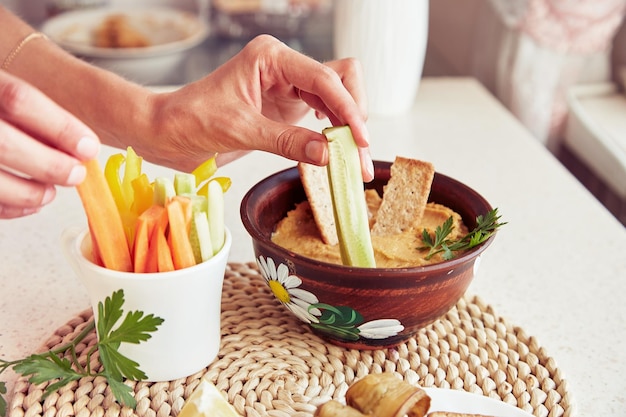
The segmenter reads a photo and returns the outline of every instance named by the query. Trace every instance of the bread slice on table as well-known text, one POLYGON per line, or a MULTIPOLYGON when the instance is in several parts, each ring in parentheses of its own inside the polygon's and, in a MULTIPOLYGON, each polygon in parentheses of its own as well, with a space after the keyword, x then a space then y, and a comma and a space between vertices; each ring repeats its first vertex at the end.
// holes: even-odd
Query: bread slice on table
POLYGON ((384 187, 382 202, 377 214, 372 230, 372 235, 386 236, 399 234, 420 224, 428 199, 435 171, 434 167, 431 163, 397 156, 391 167, 391 178, 384 187))
POLYGON ((324 243, 331 245, 338 245, 338 239, 328 176, 326 167, 322 167, 310 164, 300 162, 298 165, 299 174, 316 223, 321 236, 324 243))

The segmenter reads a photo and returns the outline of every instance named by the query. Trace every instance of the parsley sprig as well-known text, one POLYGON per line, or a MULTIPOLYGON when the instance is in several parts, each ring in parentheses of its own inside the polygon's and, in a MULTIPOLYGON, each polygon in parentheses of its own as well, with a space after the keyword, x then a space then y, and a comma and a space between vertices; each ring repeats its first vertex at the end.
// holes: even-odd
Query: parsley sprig
MULTIPOLYGON (((133 408, 137 405, 130 386, 124 384, 123 379, 142 380, 148 377, 139 368, 139 364, 119 353, 120 343, 129 343, 138 344, 149 339, 164 320, 151 314, 146 315, 139 311, 128 312, 121 323, 117 325, 123 315, 124 294, 123 290, 118 290, 98 304, 98 316, 97 325, 92 321, 69 343, 43 353, 31 355, 23 359, 11 361, 0 360, 0 374, 11 367, 17 373, 29 378, 29 383, 36 384, 54 381, 45 388, 43 398, 71 382, 84 377, 104 376, 116 400, 122 404, 133 408), (84 361, 79 361, 77 347, 92 330, 96 327, 98 342, 88 350, 84 361), (91 370, 91 358, 97 350, 102 367, 98 373, 91 370)), ((7 403, 3 396, 6 392, 6 384, 0 381, 0 416, 6 416, 7 403)))
POLYGON ((451 215, 442 225, 436 227, 434 237, 425 229, 422 231, 422 240, 425 245, 419 249, 430 249, 425 259, 429 259, 440 252, 444 260, 452 259, 455 255, 454 252, 470 249, 479 245, 485 241, 500 227, 507 223, 498 221, 501 217, 498 213, 498 208, 490 210, 486 215, 480 215, 476 217, 476 227, 471 231, 459 239, 454 241, 447 238, 454 229, 453 219, 451 215))

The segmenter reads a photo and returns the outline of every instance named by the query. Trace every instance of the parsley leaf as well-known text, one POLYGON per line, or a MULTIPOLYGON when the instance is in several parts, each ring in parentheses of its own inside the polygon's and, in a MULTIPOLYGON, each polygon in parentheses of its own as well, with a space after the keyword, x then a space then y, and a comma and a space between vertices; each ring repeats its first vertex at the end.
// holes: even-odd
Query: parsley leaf
POLYGON ((434 235, 434 239, 425 228, 422 232, 422 241, 425 245, 418 249, 430 249, 425 259, 431 259, 435 254, 442 253, 443 260, 448 260, 454 257, 456 252, 470 249, 479 245, 486 241, 497 229, 506 223, 499 222, 500 216, 497 208, 491 210, 485 215, 480 215, 476 217, 476 227, 466 235, 455 241, 448 239, 448 237, 454 228, 452 215, 441 225, 436 228, 434 235))
POLYGON ((132 408, 136 408, 136 400, 132 393, 132 388, 121 381, 112 378, 108 378, 107 381, 109 386, 117 401, 132 408))
POLYGON ((6 383, 2 381, 0 381, 0 413, 1 417, 6 415, 7 403, 3 396, 7 391, 6 387, 6 383))
POLYGON ((114 319, 106 320, 102 319, 98 321, 99 341, 98 345, 101 361, 109 376, 120 382, 123 377, 130 379, 137 380, 147 379, 145 373, 139 369, 139 364, 120 354, 118 350, 121 343, 129 343, 138 344, 151 338, 150 333, 155 331, 164 320, 151 314, 146 316, 141 312, 137 311, 128 313, 121 324, 115 329, 113 328, 122 316, 123 293, 118 292, 114 293, 112 298, 105 301, 104 306, 101 302, 98 307, 99 317, 108 318, 112 317, 114 319))
MULTIPOLYGON (((67 344, 44 353, 31 355, 23 359, 12 361, 0 360, 0 374, 10 368, 22 376, 29 377, 28 381, 33 384, 50 382, 43 394, 43 398, 71 382, 87 376, 104 376, 117 401, 123 405, 133 408, 137 405, 130 386, 124 384, 123 379, 141 380, 146 379, 145 373, 140 370, 138 363, 122 355, 118 350, 122 342, 138 344, 149 339, 164 320, 151 314, 147 315, 139 311, 128 312, 122 322, 118 324, 123 315, 124 294, 122 290, 118 290, 98 304, 98 314, 97 327, 92 320, 72 341, 67 344), (96 327, 98 342, 86 354, 85 366, 80 362, 75 348, 92 330, 96 327), (101 372, 93 372, 90 367, 90 357, 98 350, 102 368, 101 372)), ((0 416, 6 416, 7 404, 3 396, 6 392, 6 384, 0 381, 0 416)))

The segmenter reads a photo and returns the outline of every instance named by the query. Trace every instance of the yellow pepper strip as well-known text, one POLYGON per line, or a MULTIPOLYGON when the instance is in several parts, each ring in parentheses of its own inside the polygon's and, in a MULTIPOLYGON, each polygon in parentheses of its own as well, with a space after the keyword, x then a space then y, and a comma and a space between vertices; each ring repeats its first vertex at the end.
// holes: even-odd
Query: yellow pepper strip
POLYGON ((129 248, 131 249, 131 254, 134 245, 136 229, 136 224, 138 215, 130 210, 127 210, 121 213, 122 222, 124 227, 124 231, 126 235, 129 248))
POLYGON ((125 160, 124 155, 120 153, 110 156, 107 161, 105 167, 104 172, 107 183, 112 194, 118 210, 120 214, 125 211, 128 205, 124 198, 121 187, 121 183, 119 175, 120 169, 125 160))
POLYGON ((216 177, 212 179, 216 181, 220 184, 220 185, 224 193, 227 192, 230 187, 232 183, 232 182, 231 178, 227 177, 216 177))
POLYGON ((143 173, 131 182, 134 193, 134 199, 130 209, 138 216, 142 214, 146 210, 154 204, 154 189, 146 173, 143 173))
MULTIPOLYGON (((230 187, 232 183, 232 180, 228 177, 216 177, 212 179, 211 180, 211 181, 215 181, 219 183, 224 193, 227 192, 230 187)), ((197 194, 206 197, 208 197, 208 187, 209 181, 208 181, 203 184, 203 186, 198 190, 197 194)))
POLYGON ((122 193, 127 204, 127 208, 129 211, 134 199, 134 191, 132 185, 132 181, 141 175, 142 164, 143 158, 138 156, 131 146, 127 148, 124 174, 121 185, 122 193))
POLYGON ((119 174, 122 165, 126 159, 123 154, 116 154, 109 157, 105 166, 104 175, 115 202, 116 207, 121 217, 124 230, 130 248, 134 239, 134 220, 136 216, 131 214, 130 207, 132 200, 128 201, 122 190, 122 183, 120 179, 119 174))
POLYGON ((196 187, 206 181, 216 173, 217 169, 216 154, 212 157, 198 166, 192 172, 196 179, 196 187))

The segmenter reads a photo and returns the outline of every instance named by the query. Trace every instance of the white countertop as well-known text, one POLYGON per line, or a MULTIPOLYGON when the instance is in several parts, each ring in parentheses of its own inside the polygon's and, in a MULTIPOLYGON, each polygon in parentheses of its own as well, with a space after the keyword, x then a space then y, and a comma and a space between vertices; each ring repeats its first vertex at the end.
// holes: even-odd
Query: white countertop
MULTIPOLYGON (((483 194, 500 212, 507 223, 483 258, 480 271, 469 290, 493 306, 497 314, 536 338, 538 342, 557 363, 578 405, 577 416, 623 416, 626 402, 626 305, 623 300, 626 292, 626 229, 611 216, 480 84, 470 79, 427 79, 422 82, 414 110, 409 115, 383 119, 371 118, 368 123, 373 142, 372 152, 375 159, 391 161, 397 154, 432 161, 438 171, 463 181, 483 194)), ((74 189, 60 189, 56 200, 39 214, 27 218, 0 222, 0 359, 19 359, 35 350, 59 327, 89 306, 86 292, 63 257, 59 244, 60 231, 73 224, 86 224, 82 207, 74 189)), ((265 176, 295 163, 269 154, 257 152, 220 169, 220 175, 230 176, 234 184, 227 194, 227 223, 235 237, 230 262, 253 261, 251 242, 239 219, 239 203, 247 190, 265 176)), ((151 178, 159 174, 172 175, 169 171, 148 165, 145 170, 151 178)), ((327 125, 310 117, 303 121, 303 125, 319 130, 327 125)), ((3 374, 0 378, 10 383, 13 375, 3 374)), ((108 149, 101 156, 103 162, 112 152, 108 149)))
POLYGON ((568 105, 570 113, 564 134, 563 143, 621 198, 626 200, 626 119, 624 115, 626 111, 626 97, 616 84, 607 83, 588 84, 572 87, 568 93, 568 105))

